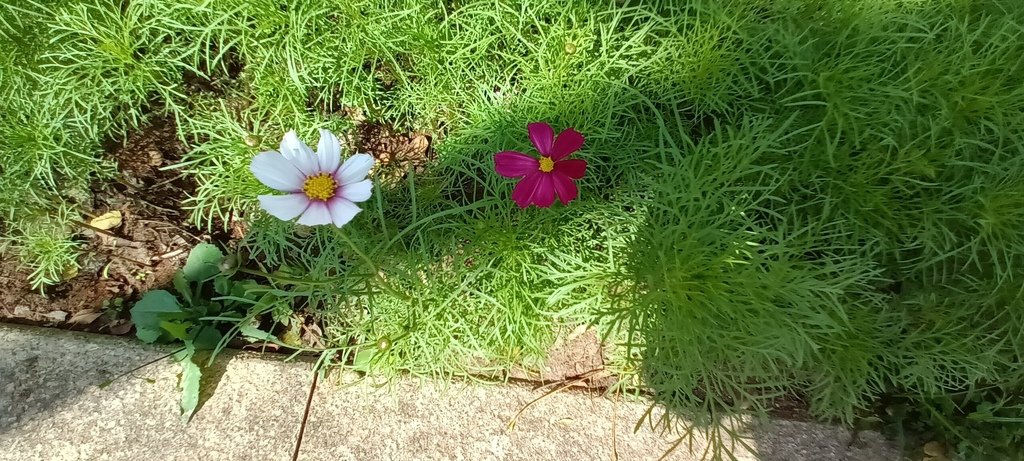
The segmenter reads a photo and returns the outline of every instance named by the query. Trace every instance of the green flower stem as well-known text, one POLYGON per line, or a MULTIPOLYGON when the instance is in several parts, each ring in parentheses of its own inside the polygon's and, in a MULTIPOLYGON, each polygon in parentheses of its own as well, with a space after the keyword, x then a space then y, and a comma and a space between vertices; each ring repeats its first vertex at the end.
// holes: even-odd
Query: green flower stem
POLYGON ((411 297, 394 288, 383 276, 378 265, 349 238, 344 231, 340 230, 337 233, 353 250, 359 257, 365 261, 372 271, 374 276, 377 280, 379 287, 389 294, 405 301, 411 301, 411 297))
POLYGON ((262 271, 239 267, 236 271, 248 274, 262 277, 271 280, 298 285, 329 285, 340 281, 340 278, 334 278, 323 280, 313 281, 272 274, 262 271))

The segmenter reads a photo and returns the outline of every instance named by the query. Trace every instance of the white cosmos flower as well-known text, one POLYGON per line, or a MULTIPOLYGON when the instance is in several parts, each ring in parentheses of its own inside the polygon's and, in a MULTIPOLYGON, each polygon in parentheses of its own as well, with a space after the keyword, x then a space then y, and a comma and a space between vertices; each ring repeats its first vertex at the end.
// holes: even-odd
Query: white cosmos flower
POLYGON ((251 162, 250 169, 259 181, 271 188, 286 193, 285 195, 262 195, 258 197, 261 207, 271 215, 283 220, 289 220, 299 217, 297 223, 310 226, 333 224, 339 228, 353 219, 361 210, 355 203, 366 201, 371 197, 372 183, 366 176, 375 163, 373 157, 367 154, 353 154, 342 164, 340 141, 329 131, 322 128, 316 154, 298 138, 294 130, 287 132, 280 144, 280 152, 272 151, 259 153, 251 162))

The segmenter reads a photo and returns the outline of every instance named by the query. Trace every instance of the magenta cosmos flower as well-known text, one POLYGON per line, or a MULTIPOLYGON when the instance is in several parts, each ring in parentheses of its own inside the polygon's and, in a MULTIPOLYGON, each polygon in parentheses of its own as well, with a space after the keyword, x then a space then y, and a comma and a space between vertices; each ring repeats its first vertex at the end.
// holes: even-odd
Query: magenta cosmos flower
POLYGON ((259 181, 271 188, 286 193, 285 195, 262 195, 258 197, 261 207, 271 215, 283 220, 289 220, 299 217, 297 223, 310 226, 333 224, 340 228, 353 219, 361 210, 355 203, 368 200, 371 196, 372 182, 365 178, 374 164, 373 156, 355 153, 342 164, 340 143, 337 137, 327 130, 321 129, 316 154, 298 138, 294 130, 287 132, 280 144, 280 152, 270 151, 258 154, 251 162, 250 169, 259 181))
POLYGON ((583 146, 585 139, 580 133, 571 128, 564 130, 555 138, 552 127, 546 123, 530 123, 528 129, 530 138, 540 155, 540 159, 515 151, 505 151, 497 153, 494 158, 496 173, 509 178, 522 178, 513 190, 512 198, 520 208, 525 208, 532 204, 545 208, 552 206, 556 196, 564 206, 577 197, 578 191, 574 181, 583 177, 588 163, 581 159, 566 159, 569 155, 577 151, 583 146))

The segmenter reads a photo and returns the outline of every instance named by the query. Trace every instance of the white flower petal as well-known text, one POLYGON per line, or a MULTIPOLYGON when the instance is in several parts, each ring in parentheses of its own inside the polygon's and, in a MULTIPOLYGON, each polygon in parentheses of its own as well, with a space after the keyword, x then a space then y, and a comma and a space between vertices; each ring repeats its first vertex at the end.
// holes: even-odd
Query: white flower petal
POLYGON ((357 153, 348 158, 341 166, 335 176, 336 179, 340 185, 346 185, 361 181, 365 178, 374 164, 374 158, 367 154, 357 153))
POLYGON ((341 186, 340 191, 340 197, 352 202, 362 202, 367 200, 371 197, 372 187, 373 185, 371 179, 366 179, 356 183, 341 186))
POLYGON ((316 152, 320 170, 333 175, 339 167, 341 160, 341 148, 339 139, 327 129, 320 129, 320 138, 316 152))
POLYGON ((340 228, 352 220, 358 213, 362 211, 359 207, 350 201, 340 197, 337 197, 327 202, 333 223, 340 228))
POLYGON ((290 130, 285 135, 280 144, 280 152, 286 158, 301 172, 307 176, 314 176, 321 172, 315 155, 310 147, 300 140, 294 130, 290 130))
POLYGON ((271 215, 279 219, 287 221, 296 218, 306 210, 311 201, 302 193, 295 193, 286 195, 262 195, 258 196, 261 208, 271 215))
POLYGON ((250 165, 250 170, 258 180, 267 186, 280 191, 291 192, 301 191, 306 177, 282 155, 276 152, 271 151, 261 153, 254 157, 250 165))
POLYGON ((332 222, 331 215, 325 202, 316 200, 314 201, 310 201, 309 205, 303 213, 297 222, 299 224, 311 226, 330 224, 332 222))

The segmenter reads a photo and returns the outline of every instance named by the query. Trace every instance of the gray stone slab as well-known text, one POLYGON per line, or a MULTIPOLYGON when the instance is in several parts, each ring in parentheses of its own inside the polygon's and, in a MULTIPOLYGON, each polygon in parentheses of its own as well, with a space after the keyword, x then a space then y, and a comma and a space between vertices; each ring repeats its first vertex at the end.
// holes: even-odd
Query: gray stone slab
MULTIPOLYGON (((71 460, 287 460, 291 457, 311 378, 309 363, 290 363, 246 353, 229 353, 219 363, 220 379, 205 383, 209 397, 188 424, 178 417, 177 365, 165 359, 101 389, 97 384, 164 354, 167 350, 120 338, 0 325, 0 460, 66 459, 71 460)), ((380 386, 344 374, 321 382, 316 392, 299 459, 306 460, 611 460, 659 459, 677 438, 644 427, 635 433, 632 428, 648 407, 643 401, 618 401, 577 393, 557 393, 528 408, 510 431, 506 425, 523 406, 543 394, 525 387, 407 379, 380 386)), ((848 430, 816 424, 778 421, 750 429, 749 443, 767 460, 834 460, 879 461, 900 459, 897 452, 876 433, 863 433, 852 447, 848 430)), ((701 443, 693 455, 683 446, 666 458, 680 460, 700 459, 701 443)), ((739 459, 755 459, 741 450, 739 459)))

